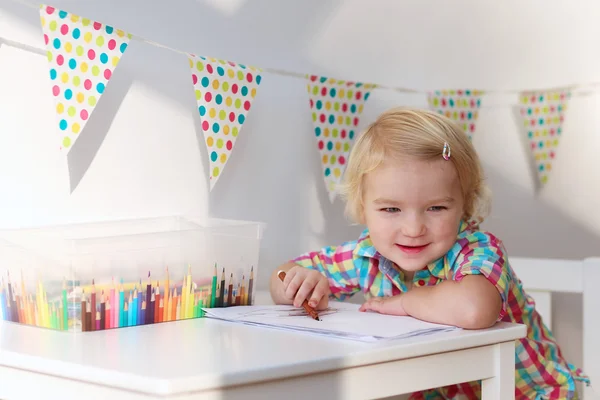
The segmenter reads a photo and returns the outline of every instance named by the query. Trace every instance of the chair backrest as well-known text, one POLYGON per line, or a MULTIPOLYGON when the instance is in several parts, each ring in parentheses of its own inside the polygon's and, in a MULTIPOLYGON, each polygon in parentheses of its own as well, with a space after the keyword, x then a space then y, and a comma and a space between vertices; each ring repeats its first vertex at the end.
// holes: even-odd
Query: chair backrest
POLYGON ((564 292, 581 293, 583 290, 583 272, 584 260, 557 259, 543 258, 509 257, 509 261, 516 274, 521 280, 526 290, 533 290, 557 292, 564 292))

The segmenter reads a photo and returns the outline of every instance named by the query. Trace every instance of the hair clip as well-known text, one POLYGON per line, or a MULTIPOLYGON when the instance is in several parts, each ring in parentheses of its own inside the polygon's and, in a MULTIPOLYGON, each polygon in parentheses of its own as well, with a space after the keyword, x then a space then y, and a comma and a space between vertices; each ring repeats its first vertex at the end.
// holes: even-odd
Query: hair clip
POLYGON ((446 142, 444 144, 442 156, 446 161, 450 159, 451 153, 450 145, 446 142))

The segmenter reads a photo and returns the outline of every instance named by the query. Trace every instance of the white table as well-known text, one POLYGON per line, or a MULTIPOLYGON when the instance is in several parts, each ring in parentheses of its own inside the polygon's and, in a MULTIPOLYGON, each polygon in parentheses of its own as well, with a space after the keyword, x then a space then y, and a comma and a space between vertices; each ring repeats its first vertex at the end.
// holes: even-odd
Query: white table
POLYGON ((130 399, 134 400, 165 399, 189 400, 196 399, 321 399, 355 399, 378 398, 461 382, 483 379, 483 400, 505 400, 514 397, 514 340, 526 335, 526 326, 501 323, 488 330, 474 331, 461 330, 434 336, 395 342, 369 344, 240 325, 205 318, 162 324, 80 334, 71 334, 0 322, 0 399, 130 399))

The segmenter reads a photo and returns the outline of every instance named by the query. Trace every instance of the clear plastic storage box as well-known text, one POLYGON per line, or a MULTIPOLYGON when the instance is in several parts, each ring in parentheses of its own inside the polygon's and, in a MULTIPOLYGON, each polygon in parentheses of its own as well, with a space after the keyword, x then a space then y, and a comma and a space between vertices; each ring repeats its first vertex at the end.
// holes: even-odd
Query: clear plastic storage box
POLYGON ((0 315, 2 320, 64 331, 82 332, 125 327, 201 317, 203 307, 222 307, 253 304, 260 245, 264 224, 258 222, 212 219, 205 222, 191 217, 174 216, 141 219, 72 224, 24 229, 0 230, 0 272, 2 277, 0 285, 0 315))

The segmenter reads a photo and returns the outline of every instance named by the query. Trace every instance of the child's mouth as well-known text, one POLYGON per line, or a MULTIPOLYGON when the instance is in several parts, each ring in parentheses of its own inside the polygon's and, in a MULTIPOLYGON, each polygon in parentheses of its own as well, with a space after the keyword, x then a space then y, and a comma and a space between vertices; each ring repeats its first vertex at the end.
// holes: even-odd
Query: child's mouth
POLYGON ((428 244, 416 246, 408 246, 397 244, 395 245, 402 250, 404 252, 408 254, 417 254, 424 250, 428 245, 428 244))

